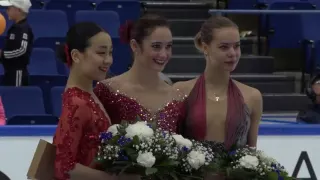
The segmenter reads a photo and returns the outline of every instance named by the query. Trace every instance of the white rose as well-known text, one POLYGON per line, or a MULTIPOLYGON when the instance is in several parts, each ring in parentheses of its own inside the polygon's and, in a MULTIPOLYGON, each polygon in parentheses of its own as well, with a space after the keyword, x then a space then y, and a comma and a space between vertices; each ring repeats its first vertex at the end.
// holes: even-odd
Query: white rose
POLYGON ((267 165, 276 164, 277 162, 276 160, 272 158, 267 156, 266 153, 262 152, 264 151, 258 150, 257 153, 258 157, 260 158, 262 162, 266 163, 267 165))
POLYGON ((184 146, 188 148, 189 149, 191 148, 192 144, 192 142, 188 139, 187 139, 180 135, 172 135, 172 136, 175 140, 175 141, 180 148, 184 147, 184 146))
POLYGON ((247 155, 243 157, 238 161, 240 161, 240 165, 243 167, 247 168, 248 169, 254 169, 259 165, 259 161, 257 157, 255 156, 247 155))
POLYGON ((137 123, 129 125, 125 130, 126 130, 126 135, 124 135, 128 138, 134 138, 132 137, 137 136, 142 140, 146 140, 150 138, 154 135, 154 133, 153 129, 149 127, 146 123, 147 122, 137 122, 137 123))
POLYGON ((107 131, 107 132, 111 132, 113 136, 117 135, 118 134, 118 130, 119 124, 115 124, 111 126, 110 126, 107 131))
POLYGON ((152 167, 155 163, 156 159, 153 155, 152 152, 140 153, 139 151, 139 154, 137 158, 137 163, 142 166, 148 168, 152 167))
POLYGON ((187 160, 190 165, 192 168, 197 170, 198 169, 205 164, 205 155, 202 153, 198 151, 194 151, 194 150, 190 152, 187 156, 187 160))

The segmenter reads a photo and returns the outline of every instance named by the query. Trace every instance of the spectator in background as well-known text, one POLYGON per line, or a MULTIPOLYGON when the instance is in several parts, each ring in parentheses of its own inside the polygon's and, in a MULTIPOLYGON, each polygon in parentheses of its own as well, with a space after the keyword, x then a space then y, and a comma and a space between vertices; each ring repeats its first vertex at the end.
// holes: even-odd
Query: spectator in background
POLYGON ((6 120, 4 108, 1 97, 0 98, 0 126, 3 125, 7 124, 6 123, 6 120))
POLYGON ((305 110, 300 111, 297 117, 297 121, 313 124, 320 124, 320 74, 312 78, 308 87, 307 92, 308 97, 312 100, 313 103, 305 110))
POLYGON ((0 6, 4 6, 7 7, 7 12, 9 20, 14 21, 14 24, 8 30, 3 49, 1 51, 1 57, 0 59, 3 65, 5 73, 3 79, 2 85, 11 86, 27 86, 28 84, 29 74, 27 69, 27 65, 29 64, 30 57, 32 50, 33 37, 34 38, 32 30, 27 21, 27 15, 31 6, 30 0, 0 0, 0 6))

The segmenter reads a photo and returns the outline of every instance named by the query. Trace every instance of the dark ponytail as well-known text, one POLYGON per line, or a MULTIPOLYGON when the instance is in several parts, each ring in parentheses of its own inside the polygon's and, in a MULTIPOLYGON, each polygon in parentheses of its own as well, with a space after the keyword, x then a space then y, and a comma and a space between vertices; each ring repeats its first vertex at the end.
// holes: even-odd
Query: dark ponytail
POLYGON ((57 47, 56 54, 57 58, 63 62, 63 63, 67 63, 67 59, 64 47, 65 45, 64 43, 62 44, 57 47))
POLYGON ((66 63, 68 67, 71 67, 72 63, 72 59, 70 54, 71 52, 68 45, 65 42, 64 44, 59 46, 58 49, 57 53, 57 57, 62 60, 62 62, 66 63))

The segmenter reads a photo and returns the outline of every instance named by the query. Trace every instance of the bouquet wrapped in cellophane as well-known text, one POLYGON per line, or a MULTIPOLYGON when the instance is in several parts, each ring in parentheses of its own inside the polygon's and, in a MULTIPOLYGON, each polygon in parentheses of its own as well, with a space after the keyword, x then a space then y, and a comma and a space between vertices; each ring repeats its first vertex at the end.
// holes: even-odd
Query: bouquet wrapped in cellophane
POLYGON ((214 160, 212 152, 204 147, 200 143, 183 138, 181 135, 175 135, 156 127, 154 123, 148 125, 146 122, 137 120, 138 121, 131 125, 126 121, 121 122, 121 124, 116 124, 112 126, 105 132, 101 133, 100 137, 101 143, 95 162, 96 163, 107 172, 110 173, 119 175, 123 173, 130 174, 139 175, 144 178, 151 179, 163 179, 167 180, 174 179, 182 179, 186 178, 191 179, 201 179, 203 175, 205 167, 212 167, 214 160))
POLYGON ((224 175, 226 179, 237 180, 246 180, 250 179, 255 180, 292 180, 293 178, 289 176, 287 172, 283 166, 279 164, 276 160, 272 158, 267 156, 264 152, 255 148, 247 147, 243 147, 241 148, 237 148, 236 150, 230 151, 224 154, 220 154, 220 172, 224 175))

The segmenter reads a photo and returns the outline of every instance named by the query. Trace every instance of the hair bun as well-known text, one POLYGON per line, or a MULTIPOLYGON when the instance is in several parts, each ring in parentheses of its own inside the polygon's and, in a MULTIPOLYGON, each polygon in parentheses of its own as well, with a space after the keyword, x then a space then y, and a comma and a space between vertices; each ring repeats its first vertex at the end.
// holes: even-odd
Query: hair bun
POLYGON ((126 24, 121 25, 119 31, 120 40, 122 43, 126 43, 126 44, 130 42, 131 38, 130 35, 131 37, 131 31, 133 27, 134 24, 133 21, 128 20, 124 23, 126 24))

